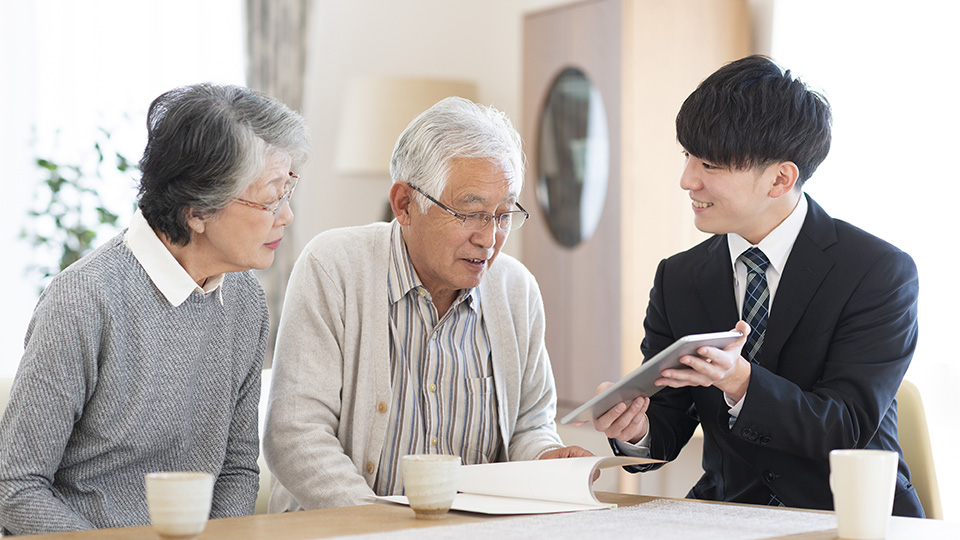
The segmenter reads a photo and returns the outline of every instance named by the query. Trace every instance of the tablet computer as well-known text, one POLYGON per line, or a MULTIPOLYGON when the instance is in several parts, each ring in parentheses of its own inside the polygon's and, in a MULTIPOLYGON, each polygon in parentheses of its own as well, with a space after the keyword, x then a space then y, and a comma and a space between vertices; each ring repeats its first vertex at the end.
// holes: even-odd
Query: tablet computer
POLYGON ((712 333, 689 335, 679 339, 656 355, 643 362, 641 366, 583 404, 559 420, 563 425, 572 422, 593 421, 618 403, 623 402, 628 404, 638 396, 651 396, 663 388, 654 385, 655 381, 660 378, 662 370, 681 367, 689 369, 678 361, 682 356, 696 354, 696 350, 702 346, 724 348, 743 335, 738 331, 712 333))

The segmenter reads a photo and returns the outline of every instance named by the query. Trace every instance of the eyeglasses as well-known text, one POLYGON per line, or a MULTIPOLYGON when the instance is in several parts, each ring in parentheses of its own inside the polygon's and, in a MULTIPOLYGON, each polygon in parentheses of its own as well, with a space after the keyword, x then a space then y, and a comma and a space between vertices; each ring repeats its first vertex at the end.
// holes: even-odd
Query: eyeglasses
POLYGON ((408 183, 410 187, 447 212, 460 221, 463 228, 472 231, 479 231, 485 229, 491 221, 496 221, 498 229, 502 231, 512 231, 520 228, 529 217, 529 213, 518 203, 514 203, 519 210, 503 212, 495 215, 488 212, 475 212, 464 214, 455 211, 443 204, 426 193, 419 188, 408 183))
POLYGON ((281 196, 275 201, 265 204, 253 202, 238 198, 235 198, 234 201, 258 209, 271 212, 274 217, 276 217, 285 203, 290 199, 299 181, 299 176, 290 171, 289 173, 290 179, 284 184, 281 196))

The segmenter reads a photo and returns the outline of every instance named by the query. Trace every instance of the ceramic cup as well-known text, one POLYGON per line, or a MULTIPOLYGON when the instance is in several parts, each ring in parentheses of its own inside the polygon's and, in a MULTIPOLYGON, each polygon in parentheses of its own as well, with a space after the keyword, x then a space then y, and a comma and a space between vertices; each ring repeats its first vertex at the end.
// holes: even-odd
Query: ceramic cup
POLYGON ((844 539, 865 540, 877 540, 885 538, 888 524, 892 512, 899 455, 893 451, 858 449, 832 450, 829 455, 830 467, 830 482, 836 513, 839 537, 844 539))
POLYGON ((405 494, 418 519, 427 519, 434 520, 443 519, 450 508, 457 491, 461 461, 459 456, 430 454, 406 455, 402 457, 401 470, 405 494))
POLYGON ((210 513, 214 481, 213 475, 205 472, 156 472, 145 475, 146 496, 152 525, 155 531, 163 538, 189 539, 196 538, 204 529, 210 513))

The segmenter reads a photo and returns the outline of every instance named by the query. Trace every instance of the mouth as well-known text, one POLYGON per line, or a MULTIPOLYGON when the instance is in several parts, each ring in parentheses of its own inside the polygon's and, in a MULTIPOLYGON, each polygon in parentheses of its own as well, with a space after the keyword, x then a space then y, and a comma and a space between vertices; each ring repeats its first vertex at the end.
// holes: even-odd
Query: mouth
POLYGON ((470 265, 479 269, 481 269, 487 264, 487 259, 464 258, 463 261, 470 265))
POLYGON ((695 201, 692 201, 693 206, 698 209, 705 209, 713 206, 713 203, 703 202, 698 201, 694 200, 695 201))
POLYGON ((281 238, 277 240, 276 241, 265 244, 264 244, 268 249, 275 250, 277 249, 282 240, 282 238, 281 238))

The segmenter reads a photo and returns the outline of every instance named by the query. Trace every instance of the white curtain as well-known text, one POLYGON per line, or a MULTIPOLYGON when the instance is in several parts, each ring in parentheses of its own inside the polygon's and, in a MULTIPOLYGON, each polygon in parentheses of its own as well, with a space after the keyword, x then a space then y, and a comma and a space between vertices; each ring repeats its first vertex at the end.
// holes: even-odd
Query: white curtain
MULTIPOLYGON (((247 86, 282 101, 293 110, 302 111, 307 33, 310 5, 310 0, 245 0, 247 69, 247 86)), ((272 364, 273 352, 286 284, 297 254, 291 251, 293 245, 293 227, 287 227, 284 246, 278 251, 275 261, 269 269, 257 273, 265 290, 271 317, 271 334, 265 361, 265 368, 272 364)))

